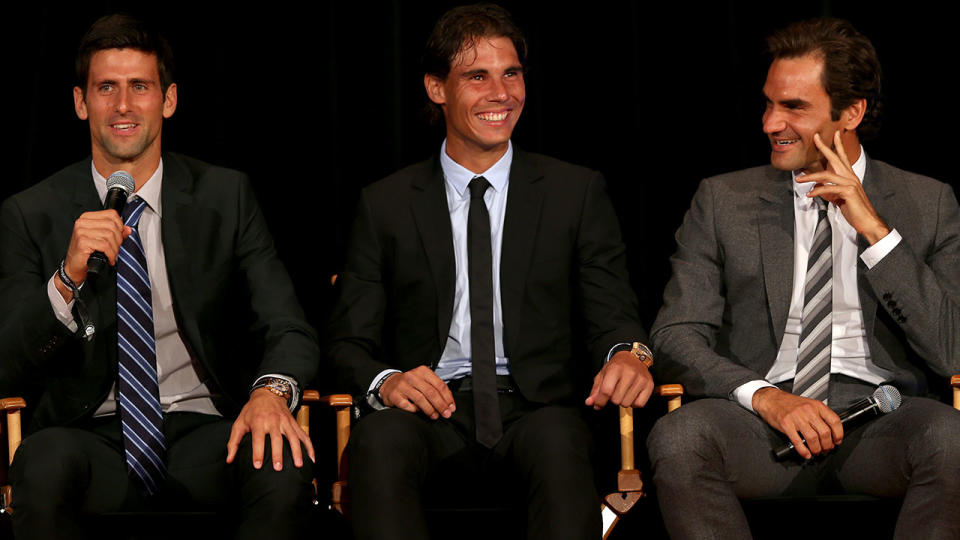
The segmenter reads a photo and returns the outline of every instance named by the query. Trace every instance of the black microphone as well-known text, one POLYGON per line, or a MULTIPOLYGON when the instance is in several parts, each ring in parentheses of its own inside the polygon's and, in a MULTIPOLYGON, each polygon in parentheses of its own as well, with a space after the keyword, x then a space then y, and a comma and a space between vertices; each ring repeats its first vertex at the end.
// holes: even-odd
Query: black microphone
MULTIPOLYGON (((897 409, 902 404, 902 397, 900 393, 895 387, 888 385, 882 385, 875 390, 872 395, 857 402, 847 409, 837 414, 844 425, 849 421, 871 412, 875 415, 885 414, 897 409)), ((773 450, 777 460, 782 460, 792 453, 795 447, 792 442, 773 450)), ((805 445, 805 439, 801 438, 805 445)))
MULTIPOLYGON (((104 203, 103 210, 114 209, 117 213, 122 215, 123 210, 126 204, 128 196, 135 191, 135 184, 132 176, 125 171, 119 170, 110 175, 106 180, 107 192, 104 203)), ((88 257, 87 270, 89 276, 95 278, 100 275, 107 266, 108 262, 106 255, 100 251, 96 251, 88 257)))

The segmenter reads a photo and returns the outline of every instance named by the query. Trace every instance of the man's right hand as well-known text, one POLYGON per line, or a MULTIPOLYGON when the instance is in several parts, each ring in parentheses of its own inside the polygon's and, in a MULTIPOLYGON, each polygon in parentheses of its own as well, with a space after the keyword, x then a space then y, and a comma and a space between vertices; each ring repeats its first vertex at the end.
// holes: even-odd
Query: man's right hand
POLYGON ((421 366, 406 372, 390 374, 382 384, 379 391, 381 402, 388 407, 395 407, 413 413, 420 411, 433 419, 438 419, 441 415, 445 418, 449 418, 456 409, 452 394, 445 382, 437 376, 435 372, 426 366, 421 366))
POLYGON ((752 400, 753 409, 772 427, 788 436, 799 455, 805 459, 831 450, 843 440, 843 427, 839 416, 820 401, 795 395, 773 387, 765 387, 756 391, 752 400))
MULTIPOLYGON (((78 286, 84 282, 87 276, 87 262, 91 254, 97 251, 104 253, 110 264, 114 266, 122 241, 132 232, 131 228, 124 226, 118 213, 113 209, 83 213, 75 222, 71 239, 64 263, 65 271, 72 281, 78 286)), ((58 279, 55 279, 56 287, 66 302, 72 301, 73 295, 69 288, 58 279)))

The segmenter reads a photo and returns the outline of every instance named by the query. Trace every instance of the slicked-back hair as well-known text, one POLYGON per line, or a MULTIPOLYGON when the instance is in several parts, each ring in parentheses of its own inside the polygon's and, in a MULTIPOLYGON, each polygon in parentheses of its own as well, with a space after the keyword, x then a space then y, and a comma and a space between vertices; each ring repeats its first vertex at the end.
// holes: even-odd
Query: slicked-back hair
POLYGON ((91 59, 96 52, 111 49, 133 49, 156 56, 161 87, 164 97, 168 88, 173 82, 173 56, 171 48, 165 38, 154 28, 138 18, 124 14, 113 14, 102 17, 93 23, 81 39, 75 63, 77 85, 82 89, 85 97, 91 59))
MULTIPOLYGON (((435 25, 427 41, 422 58, 424 73, 446 80, 453 64, 461 53, 473 49, 481 38, 505 37, 511 41, 516 51, 522 67, 526 66, 527 48, 526 39, 520 29, 515 25, 509 12, 498 5, 487 3, 454 7, 442 15, 435 25)), ((442 123, 443 116, 441 107, 430 101, 428 108, 428 115, 431 122, 442 123)))
POLYGON ((774 60, 816 55, 823 60, 821 83, 831 102, 831 117, 833 121, 839 120, 842 111, 861 98, 866 99, 866 112, 856 131, 861 140, 874 137, 879 130, 882 109, 881 78, 881 67, 874 47, 869 39, 860 33, 847 21, 834 18, 818 18, 796 23, 778 31, 767 38, 768 50, 774 60))

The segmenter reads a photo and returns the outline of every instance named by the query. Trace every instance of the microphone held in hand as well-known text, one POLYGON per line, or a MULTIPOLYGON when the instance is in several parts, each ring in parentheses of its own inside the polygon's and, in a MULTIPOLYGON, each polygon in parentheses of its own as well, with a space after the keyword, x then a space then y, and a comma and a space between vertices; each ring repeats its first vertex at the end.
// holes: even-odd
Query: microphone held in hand
MULTIPOLYGON (((118 214, 122 214, 128 198, 135 190, 135 185, 133 177, 125 171, 120 170, 113 173, 106 181, 107 193, 105 198, 103 210, 111 209, 115 210, 118 214)), ((95 277, 99 276, 108 265, 108 260, 104 253, 97 251, 90 255, 87 263, 87 267, 88 276, 95 277)))
MULTIPOLYGON (((888 413, 898 408, 902 402, 901 394, 895 387, 888 385, 882 385, 875 390, 872 395, 857 402, 846 410, 838 413, 842 423, 847 425, 847 422, 871 412, 876 415, 888 413)), ((774 449, 776 459, 781 460, 789 456, 794 449, 793 442, 774 449)), ((805 440, 801 439, 806 444, 805 440)))

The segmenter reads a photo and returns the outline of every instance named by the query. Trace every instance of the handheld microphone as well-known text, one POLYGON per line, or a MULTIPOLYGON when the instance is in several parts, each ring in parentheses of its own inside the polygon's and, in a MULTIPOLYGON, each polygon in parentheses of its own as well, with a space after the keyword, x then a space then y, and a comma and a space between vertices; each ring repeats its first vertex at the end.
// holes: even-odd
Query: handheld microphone
MULTIPOLYGON (((117 213, 122 215, 123 210, 126 204, 128 196, 134 192, 135 188, 135 184, 132 176, 125 171, 119 170, 110 175, 106 180, 107 192, 104 203, 103 210, 114 209, 117 213)), ((87 264, 87 269, 88 275, 95 278, 101 274, 108 264, 108 261, 104 253, 97 251, 90 255, 87 264)))
MULTIPOLYGON (((837 414, 844 425, 849 421, 871 412, 876 415, 885 414, 897 409, 902 404, 902 397, 900 393, 895 387, 888 385, 881 385, 871 395, 857 402, 847 409, 837 414)), ((775 459, 782 460, 792 453, 795 447, 792 442, 774 449, 775 459)), ((801 438, 802 442, 806 443, 805 439, 801 438)))

